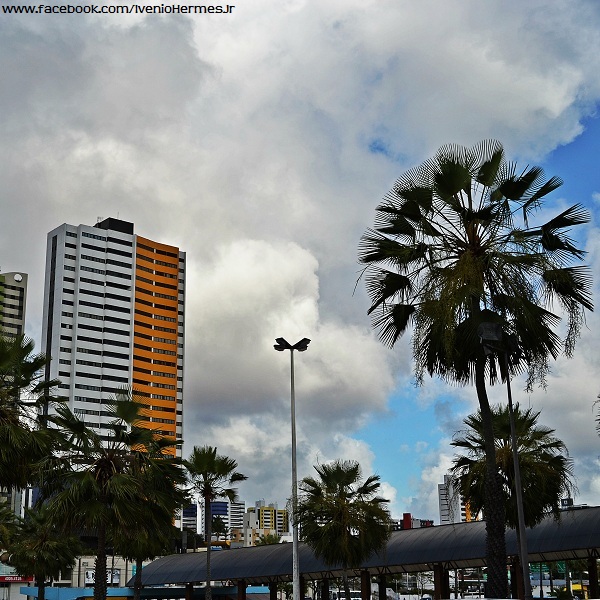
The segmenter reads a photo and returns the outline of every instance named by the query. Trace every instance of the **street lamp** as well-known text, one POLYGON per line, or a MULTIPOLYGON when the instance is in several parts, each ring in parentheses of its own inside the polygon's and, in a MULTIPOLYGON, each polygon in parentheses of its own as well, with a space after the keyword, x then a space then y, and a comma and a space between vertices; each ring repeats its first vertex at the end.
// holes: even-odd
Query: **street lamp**
POLYGON ((305 338, 292 345, 283 338, 280 337, 275 340, 277 344, 273 346, 275 350, 282 352, 285 350, 290 350, 291 370, 291 426, 292 448, 292 535, 292 567, 293 589, 293 600, 300 600, 300 580, 298 554, 298 528, 295 520, 297 505, 297 472, 296 449, 295 397, 294 372, 294 351, 302 352, 306 351, 311 339, 305 338))
POLYGON ((518 453, 518 448, 514 416, 508 359, 509 353, 517 353, 519 349, 514 337, 504 335, 501 324, 489 322, 482 322, 478 328, 478 334, 484 347, 486 355, 496 352, 503 354, 506 373, 506 379, 511 437, 511 445, 515 478, 515 492, 518 518, 517 527, 518 553, 522 571, 524 600, 532 600, 531 584, 529 576, 529 570, 528 553, 523 504, 522 486, 518 453))

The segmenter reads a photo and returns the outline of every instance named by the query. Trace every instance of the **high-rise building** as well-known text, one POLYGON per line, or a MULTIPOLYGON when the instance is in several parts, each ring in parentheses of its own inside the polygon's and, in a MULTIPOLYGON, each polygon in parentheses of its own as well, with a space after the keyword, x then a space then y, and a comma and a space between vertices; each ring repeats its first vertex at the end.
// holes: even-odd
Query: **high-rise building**
MULTIPOLYGON (((211 502, 211 513, 212 517, 220 517, 223 521, 227 529, 226 539, 230 539, 231 535, 234 530, 242 530, 245 510, 245 502, 233 501, 226 499, 224 500, 218 500, 211 502)), ((201 509, 198 514, 199 531, 205 532, 206 526, 204 515, 204 502, 200 497, 199 501, 201 509)))
MULTIPOLYGON (((27 274, 19 272, 0 273, 0 335, 10 338, 25 334, 25 318, 27 287, 27 274)), ((0 487, 0 502, 9 506, 14 513, 18 515, 22 514, 24 506, 29 497, 27 490, 0 487)))
POLYGON ((478 520, 478 515, 473 515, 468 504, 460 494, 458 490, 453 487, 450 477, 445 475, 443 484, 438 484, 438 494, 440 517, 440 524, 467 522, 478 520))
POLYGON ((183 401, 185 277, 185 254, 176 247, 153 241, 134 234, 134 224, 109 217, 93 226, 64 224, 48 233, 43 318, 42 349, 51 359, 46 369, 46 378, 60 380, 59 395, 67 397, 70 409, 101 435, 111 417, 106 401, 125 386, 133 388, 135 394, 146 406, 144 418, 148 426, 158 433, 178 440, 182 439, 183 401))
POLYGON ((9 272, 5 273, 0 273, 0 330, 3 335, 13 337, 24 334, 24 329, 27 287, 27 274, 19 272, 9 272))

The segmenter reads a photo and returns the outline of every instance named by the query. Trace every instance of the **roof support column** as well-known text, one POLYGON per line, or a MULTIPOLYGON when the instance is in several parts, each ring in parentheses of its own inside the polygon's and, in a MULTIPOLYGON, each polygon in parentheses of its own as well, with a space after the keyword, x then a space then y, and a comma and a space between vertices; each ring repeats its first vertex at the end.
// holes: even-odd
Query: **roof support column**
POLYGON ((594 556, 588 558, 589 587, 588 590, 588 598, 600 598, 600 589, 598 575, 598 571, 597 558, 594 556))
POLYGON ((277 600, 277 583, 275 582, 270 582, 269 585, 269 600, 277 600))
POLYGON ((442 563, 436 563, 434 566, 434 600, 450 599, 450 593, 449 572, 442 563))
POLYGON ((320 586, 321 594, 320 596, 321 600, 330 600, 329 579, 325 578, 321 580, 320 586))
POLYGON ((386 576, 382 574, 383 575, 379 575, 378 580, 378 594, 379 600, 387 600, 386 581, 386 576))
POLYGON ((241 579, 237 581, 237 600, 246 600, 246 581, 243 579, 241 579))
POLYGON ((518 556, 515 556, 510 566, 511 581, 510 585, 510 589, 512 598, 524 599, 523 575, 518 556))
POLYGON ((185 586, 185 600, 191 600, 193 599, 193 595, 194 589, 193 583, 187 583, 185 586))
POLYGON ((363 570, 361 573, 361 600, 371 600, 371 580, 369 571, 363 570))

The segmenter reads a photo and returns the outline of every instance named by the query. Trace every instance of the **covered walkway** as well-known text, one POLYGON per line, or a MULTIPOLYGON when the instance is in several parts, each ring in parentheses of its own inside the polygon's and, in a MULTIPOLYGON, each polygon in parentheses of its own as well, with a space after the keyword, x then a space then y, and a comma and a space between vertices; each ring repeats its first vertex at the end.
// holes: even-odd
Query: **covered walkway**
MULTIPOLYGON (((385 576, 409 572, 434 571, 435 599, 450 598, 448 570, 485 566, 485 522, 473 522, 399 531, 392 534, 385 551, 374 555, 359 568, 346 573, 361 578, 364 598, 369 596, 371 577, 377 576, 381 590, 385 591, 385 576)), ((588 559, 595 567, 600 547, 600 507, 567 511, 562 513, 560 523, 550 517, 534 528, 527 530, 529 562, 551 562, 561 560, 588 559)), ((278 544, 265 546, 215 552, 211 554, 211 576, 214 581, 233 582, 238 587, 238 599, 244 600, 246 585, 269 585, 273 596, 276 583, 292 580, 292 544, 278 544)), ((189 553, 160 558, 143 569, 143 586, 185 585, 190 599, 194 586, 206 580, 206 553, 189 553)), ((344 571, 336 567, 329 567, 316 558, 308 546, 299 544, 299 563, 302 580, 322 581, 326 587, 330 579, 340 577, 344 571)), ((511 563, 516 563, 518 553, 515 530, 508 530, 506 538, 507 552, 511 563)), ((599 598, 598 582, 590 570, 590 590, 592 598, 599 598)))

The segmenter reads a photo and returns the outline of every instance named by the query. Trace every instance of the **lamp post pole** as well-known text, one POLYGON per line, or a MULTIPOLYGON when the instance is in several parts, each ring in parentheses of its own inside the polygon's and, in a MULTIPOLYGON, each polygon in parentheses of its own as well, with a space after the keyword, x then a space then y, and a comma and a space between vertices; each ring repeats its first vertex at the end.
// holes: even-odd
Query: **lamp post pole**
POLYGON ((531 583, 529 575, 528 550, 524 516, 522 485, 515 423, 510 378, 508 371, 508 352, 504 351, 504 356, 507 375, 507 392, 510 423, 513 464, 515 476, 515 490, 517 505, 517 516, 518 520, 517 535, 519 547, 519 556, 521 565, 523 581, 523 590, 525 600, 532 600, 532 594, 531 583))
POLYGON ((503 356, 506 375, 506 379, 511 439, 511 446, 514 472, 515 494, 517 509, 517 529, 518 553, 522 571, 524 600, 532 600, 531 582, 529 576, 528 550, 524 514, 522 485, 518 452, 518 445, 516 433, 508 359, 510 346, 514 346, 513 351, 518 354, 518 346, 515 340, 509 336, 505 336, 499 323, 482 322, 477 330, 487 355, 496 352, 503 356))
POLYGON ((290 373, 291 405, 291 440, 292 446, 291 453, 292 475, 292 569, 293 595, 293 600, 300 600, 300 583, 299 560, 298 556, 299 536, 298 527, 295 519, 298 499, 297 486, 296 428, 295 403, 295 381, 294 358, 294 350, 301 352, 306 351, 310 340, 305 338, 293 345, 289 344, 284 338, 277 338, 274 347, 278 351, 290 350, 290 373))

